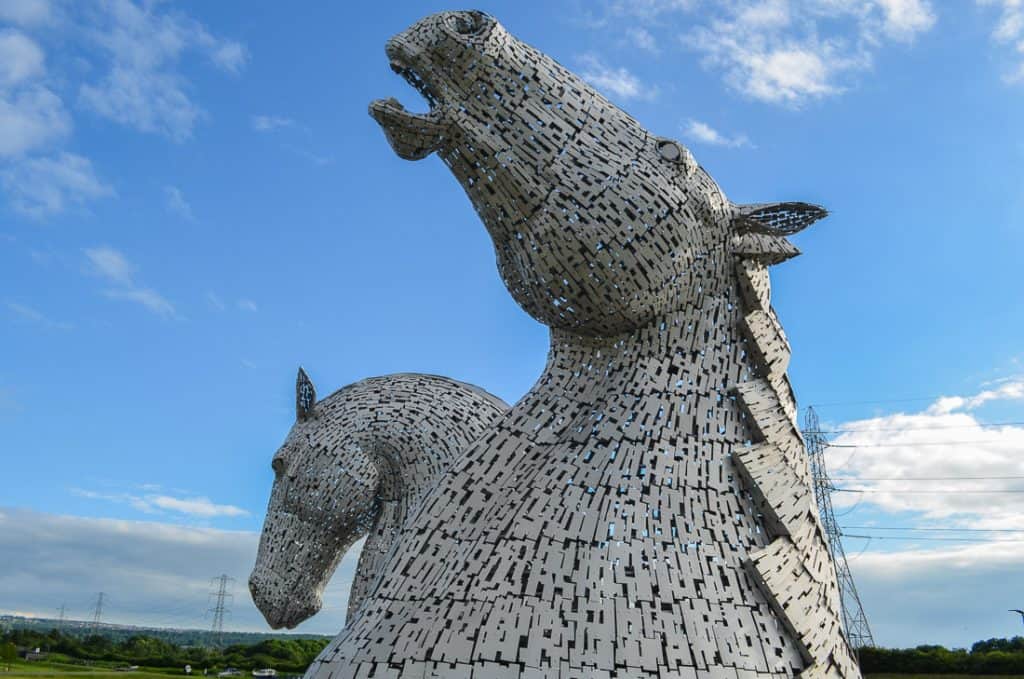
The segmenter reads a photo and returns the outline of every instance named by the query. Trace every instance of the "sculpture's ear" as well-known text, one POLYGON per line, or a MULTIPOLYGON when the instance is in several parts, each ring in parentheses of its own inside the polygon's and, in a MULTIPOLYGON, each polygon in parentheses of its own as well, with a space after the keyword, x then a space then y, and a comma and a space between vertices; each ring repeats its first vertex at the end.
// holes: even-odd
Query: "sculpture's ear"
POLYGON ((311 418, 314 414, 314 408, 316 401, 316 394, 314 385, 304 370, 300 367, 298 371, 296 386, 296 419, 299 421, 305 421, 311 418))
POLYGON ((828 211, 819 206, 800 202, 786 202, 743 205, 736 205, 733 226, 736 232, 740 234, 752 233, 775 236, 785 236, 797 233, 822 218, 828 215, 828 211))

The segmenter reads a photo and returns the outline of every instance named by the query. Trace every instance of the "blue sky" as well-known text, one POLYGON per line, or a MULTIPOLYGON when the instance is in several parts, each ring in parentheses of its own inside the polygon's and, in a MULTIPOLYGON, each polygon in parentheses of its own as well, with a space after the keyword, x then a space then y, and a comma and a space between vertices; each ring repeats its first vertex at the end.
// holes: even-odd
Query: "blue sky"
MULTIPOLYGON (((234 626, 264 629, 243 588, 271 482, 269 459, 292 423, 294 370, 302 363, 324 394, 362 377, 400 371, 431 372, 476 383, 512 402, 528 389, 543 366, 547 332, 516 307, 497 278, 490 242, 461 189, 436 157, 414 164, 397 159, 365 109, 370 100, 394 95, 419 111, 425 104, 387 67, 384 40, 429 12, 453 8, 436 2, 328 3, 296 9, 281 3, 6 0, 0 6, 0 449, 5 483, 0 500, 0 554, 24 553, 17 564, 0 555, 0 609, 47 615, 63 602, 81 618, 98 589, 110 593, 110 620, 201 626, 208 578, 225 571, 239 579, 234 626)), ((1024 229, 1024 11, 1010 0, 946 3, 919 0, 603 0, 542 3, 480 2, 514 34, 576 70, 656 133, 684 141, 735 202, 802 200, 826 205, 833 215, 795 239, 806 255, 774 270, 774 301, 795 350, 790 373, 802 405, 817 403, 828 426, 847 431, 830 454, 835 467, 867 494, 838 494, 841 522, 877 537, 846 542, 880 644, 964 643, 1022 632, 1006 608, 1023 604, 1024 533, 946 533, 1003 544, 881 538, 880 526, 1024 530, 1022 495, 984 491, 1022 489, 1024 428, 983 424, 1024 420, 1024 313, 1019 286, 1024 229), (870 478, 962 476, 973 471, 1000 479, 907 485, 870 478)), ((342 624, 349 558, 332 585, 327 609, 302 629, 330 634, 342 624)))

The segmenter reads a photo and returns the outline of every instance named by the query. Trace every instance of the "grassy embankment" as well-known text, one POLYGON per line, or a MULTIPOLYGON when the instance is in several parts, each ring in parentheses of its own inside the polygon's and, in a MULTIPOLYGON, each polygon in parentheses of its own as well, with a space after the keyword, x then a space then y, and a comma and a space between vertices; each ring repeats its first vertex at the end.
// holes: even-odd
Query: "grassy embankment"
MULTIPOLYGON (((137 670, 129 671, 117 671, 113 663, 97 663, 90 666, 50 661, 37 661, 27 662, 20 660, 12 663, 10 671, 5 671, 4 665, 0 664, 0 676, 4 679, 45 679, 53 677, 73 677, 77 679, 129 679, 134 676, 138 679, 183 679, 185 675, 183 669, 141 667, 137 670)), ((196 672, 192 672, 194 677, 203 677, 201 668, 196 672)))
MULTIPOLYGON (((24 662, 20 660, 12 664, 11 671, 4 671, 0 665, 0 679, 44 679, 60 677, 72 677, 76 679, 129 679, 133 676, 137 679, 181 679, 185 676, 182 669, 158 668, 141 667, 131 672, 116 671, 112 666, 101 666, 97 665, 87 666, 49 661, 24 662)), ((1020 675, 974 675, 952 674, 867 674, 864 679, 1020 679, 1020 675)), ((202 677, 202 669, 193 672, 193 677, 202 677)))

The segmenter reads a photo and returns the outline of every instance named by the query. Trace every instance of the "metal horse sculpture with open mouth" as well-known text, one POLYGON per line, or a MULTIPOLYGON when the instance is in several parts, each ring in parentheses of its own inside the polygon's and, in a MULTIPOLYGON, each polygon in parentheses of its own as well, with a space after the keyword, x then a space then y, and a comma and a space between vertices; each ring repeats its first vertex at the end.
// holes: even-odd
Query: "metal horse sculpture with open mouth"
POLYGON ((511 408, 465 384, 391 377, 344 397, 341 411, 331 396, 318 404, 300 379, 298 423, 275 461, 278 476, 250 589, 272 625, 293 625, 317 609, 317 597, 341 553, 382 514, 382 502, 406 502, 378 540, 364 549, 345 627, 308 670, 307 677, 840 677, 861 676, 843 635, 836 577, 817 512, 787 369, 790 348, 770 302, 768 267, 799 254, 786 238, 827 214, 805 203, 733 204, 681 143, 654 135, 557 62, 513 37, 491 17, 471 10, 431 15, 387 42, 390 64, 428 100, 430 112, 416 115, 391 98, 369 107, 397 154, 414 160, 438 153, 465 190, 493 240, 500 275, 517 304, 550 329, 549 361, 534 387, 511 408))

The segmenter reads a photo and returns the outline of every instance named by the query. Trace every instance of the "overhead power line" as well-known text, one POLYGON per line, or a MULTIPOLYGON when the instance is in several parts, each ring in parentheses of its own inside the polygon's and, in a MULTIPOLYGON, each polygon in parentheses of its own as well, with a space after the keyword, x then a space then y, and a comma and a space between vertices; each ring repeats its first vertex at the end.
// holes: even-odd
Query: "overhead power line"
POLYGON ((828 444, 832 448, 882 448, 905 447, 940 446, 975 445, 997 443, 1002 443, 1006 445, 1020 445, 1013 442, 996 439, 990 439, 988 440, 959 441, 923 442, 889 443, 842 444, 828 444))
POLYGON ((876 540, 889 540, 908 541, 912 542, 923 541, 962 542, 966 542, 986 544, 1003 543, 1024 543, 1024 539, 995 539, 971 538, 922 537, 918 536, 864 535, 844 533, 844 537, 849 538, 876 540))
POLYGON ((864 481, 964 481, 987 480, 1023 480, 1024 476, 1007 475, 1005 476, 962 476, 940 477, 831 477, 835 482, 836 480, 859 482, 864 481))
POLYGON ((847 530, 894 531, 917 531, 940 532, 960 532, 1013 533, 1024 533, 1024 528, 1020 529, 993 529, 938 527, 912 527, 868 526, 842 526, 843 530, 847 530))
POLYGON ((871 489, 853 489, 836 487, 832 489, 837 492, 860 493, 889 493, 912 494, 993 494, 997 493, 1002 494, 1024 494, 1024 489, 999 489, 987 490, 965 489, 945 489, 923 490, 901 489, 883 489, 879 488, 871 489))
POLYGON ((937 395, 889 399, 873 400, 865 400, 838 402, 815 403, 809 406, 817 409, 831 407, 851 405, 869 405, 893 403, 910 402, 933 401, 941 398, 945 398, 949 395, 941 395, 937 395))
POLYGON ((824 435, 854 433, 868 433, 880 431, 914 431, 937 430, 993 427, 1004 426, 1024 426, 1024 421, 1007 421, 1005 422, 981 423, 975 423, 967 425, 954 425, 919 427, 888 427, 865 429, 841 429, 806 431, 802 432, 805 434, 820 434, 824 435))

